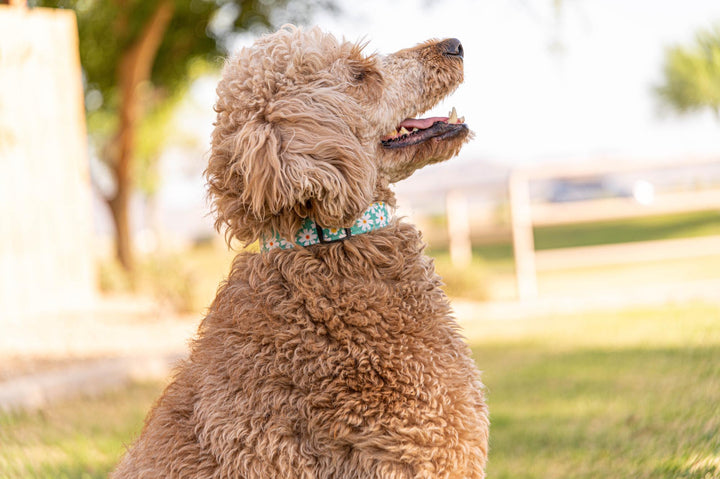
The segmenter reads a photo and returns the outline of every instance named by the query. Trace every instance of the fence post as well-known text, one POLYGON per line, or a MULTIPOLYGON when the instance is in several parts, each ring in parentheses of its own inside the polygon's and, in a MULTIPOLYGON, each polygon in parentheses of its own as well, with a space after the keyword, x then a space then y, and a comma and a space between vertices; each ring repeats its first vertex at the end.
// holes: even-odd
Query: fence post
POLYGON ((464 267, 469 265, 472 260, 472 248, 470 235, 469 212, 467 199, 463 193, 455 190, 448 192, 446 196, 446 204, 449 247, 452 264, 457 267, 464 267))
POLYGON ((518 296, 521 301, 536 299, 538 293, 532 220, 529 187, 529 178, 522 172, 517 169, 511 172, 509 179, 509 194, 512 229, 512 233, 516 275, 518 296))

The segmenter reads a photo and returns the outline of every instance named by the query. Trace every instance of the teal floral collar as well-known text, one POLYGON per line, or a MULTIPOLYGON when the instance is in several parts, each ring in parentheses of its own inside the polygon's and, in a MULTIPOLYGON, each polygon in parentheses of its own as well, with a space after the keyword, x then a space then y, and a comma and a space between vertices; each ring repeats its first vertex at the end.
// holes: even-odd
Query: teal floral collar
POLYGON ((288 241, 277 233, 269 237, 264 237, 261 243, 261 250, 265 252, 274 249, 291 249, 296 245, 307 246, 344 240, 352 236, 379 229, 388 225, 390 215, 388 205, 384 202, 376 202, 371 205, 356 221, 352 228, 328 228, 319 226, 312 218, 306 218, 296 235, 293 242, 288 241))

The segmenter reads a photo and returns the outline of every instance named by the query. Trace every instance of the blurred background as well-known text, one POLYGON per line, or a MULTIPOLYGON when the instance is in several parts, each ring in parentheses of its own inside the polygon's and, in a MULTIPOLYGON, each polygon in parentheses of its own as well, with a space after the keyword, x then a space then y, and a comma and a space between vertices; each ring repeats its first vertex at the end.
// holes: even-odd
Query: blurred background
POLYGON ((400 214, 420 226, 487 385, 492 424, 489 477, 566 478, 593 477, 720 478, 720 2, 713 0, 449 0, 445 1, 135 0, 0 1, 0 445, 0 477, 104 477, 141 428, 144 416, 186 348, 235 254, 213 228, 203 178, 214 117, 215 88, 224 57, 286 22, 319 26, 343 39, 368 41, 367 52, 392 52, 431 38, 458 37, 465 49, 465 84, 426 116, 442 116, 455 106, 476 135, 456 159, 426 168, 396 186, 400 214))

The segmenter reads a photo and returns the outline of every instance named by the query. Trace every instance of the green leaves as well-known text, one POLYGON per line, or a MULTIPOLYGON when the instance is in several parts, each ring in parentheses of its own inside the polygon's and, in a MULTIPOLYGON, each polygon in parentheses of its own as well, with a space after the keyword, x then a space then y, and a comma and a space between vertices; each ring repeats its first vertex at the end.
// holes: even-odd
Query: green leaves
POLYGON ((243 31, 262 29, 284 22, 307 18, 311 11, 333 5, 334 0, 318 0, 314 3, 301 0, 30 0, 28 5, 75 10, 78 24, 80 60, 82 65, 89 133, 96 152, 115 177, 115 191, 107 194, 106 198, 115 222, 118 258, 128 271, 132 270, 132 253, 128 201, 134 188, 140 186, 148 196, 154 194, 159 181, 154 165, 161 151, 167 146, 173 107, 182 93, 204 66, 219 67, 233 36, 243 31))
MULTIPOLYGON (((135 169, 136 184, 146 187, 157 180, 144 181, 145 172, 163 148, 172 108, 191 82, 209 69, 219 68, 234 35, 244 31, 268 28, 279 21, 306 19, 314 8, 333 8, 332 0, 323 0, 314 4, 289 0, 173 0, 172 17, 153 58, 150 76, 142 86, 142 118, 138 125, 135 156, 145 165, 135 169)), ((118 135, 120 102, 125 101, 120 94, 118 80, 121 73, 123 59, 138 41, 162 0, 30 0, 31 6, 71 9, 78 15, 79 46, 86 97, 89 133, 100 152, 117 150, 106 146, 118 135)), ((115 159, 102 153, 103 161, 109 164, 115 163, 115 159)))
POLYGON ((712 109, 720 118, 720 26, 710 31, 703 31, 698 34, 694 44, 688 47, 676 46, 667 49, 664 68, 664 83, 656 88, 656 92, 663 102, 677 111, 683 113, 708 108, 712 109))

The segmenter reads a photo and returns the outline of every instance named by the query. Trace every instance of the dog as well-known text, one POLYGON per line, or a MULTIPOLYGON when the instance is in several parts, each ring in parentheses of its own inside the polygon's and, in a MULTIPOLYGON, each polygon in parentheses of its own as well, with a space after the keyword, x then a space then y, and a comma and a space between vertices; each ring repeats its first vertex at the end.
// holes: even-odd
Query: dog
POLYGON ((286 27, 262 37, 226 62, 217 90, 216 119, 206 176, 218 230, 224 229, 228 241, 260 244, 261 252, 239 252, 199 328, 188 356, 146 418, 144 429, 114 471, 112 478, 389 478, 484 478, 488 447, 489 419, 479 373, 462 338, 432 261, 425 254, 420 232, 412 225, 391 216, 396 203, 390 185, 411 175, 416 169, 454 157, 472 133, 454 110, 448 117, 416 118, 455 90, 463 80, 463 47, 457 39, 433 40, 385 56, 363 53, 364 45, 339 40, 317 28, 286 27))

